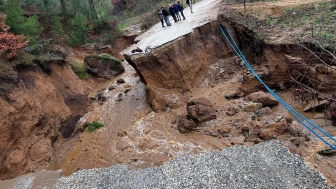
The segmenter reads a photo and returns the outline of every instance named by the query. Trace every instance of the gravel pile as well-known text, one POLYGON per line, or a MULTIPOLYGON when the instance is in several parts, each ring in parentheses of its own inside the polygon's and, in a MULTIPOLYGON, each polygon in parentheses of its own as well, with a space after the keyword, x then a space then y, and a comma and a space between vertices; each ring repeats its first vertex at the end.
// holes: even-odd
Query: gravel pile
POLYGON ((277 141, 271 141, 262 143, 258 145, 246 148, 241 146, 225 149, 219 152, 194 155, 185 155, 169 162, 160 167, 134 170, 130 170, 127 165, 120 165, 104 168, 85 170, 81 170, 68 177, 60 177, 54 188, 76 188, 80 189, 85 188, 128 188, 132 189, 137 188, 219 188, 287 188, 291 189, 300 188, 312 188, 316 189, 333 188, 332 186, 328 186, 323 176, 307 167, 303 160, 298 156, 291 153, 277 141))

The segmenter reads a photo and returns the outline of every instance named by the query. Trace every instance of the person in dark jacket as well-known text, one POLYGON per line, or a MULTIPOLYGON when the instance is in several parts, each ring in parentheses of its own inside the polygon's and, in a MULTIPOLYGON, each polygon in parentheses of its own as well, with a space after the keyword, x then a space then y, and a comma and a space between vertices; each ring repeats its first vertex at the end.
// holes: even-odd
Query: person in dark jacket
POLYGON ((186 4, 190 7, 191 13, 193 13, 192 8, 192 0, 186 0, 186 4))
POLYGON ((175 0, 173 6, 175 13, 176 18, 179 22, 181 19, 179 12, 179 7, 177 3, 176 2, 175 0))
POLYGON ((178 3, 179 12, 180 12, 184 20, 185 20, 185 17, 183 11, 184 10, 183 5, 180 4, 180 1, 176 2, 178 3))
POLYGON ((158 9, 158 16, 161 22, 163 28, 164 26, 165 28, 164 23, 164 16, 162 12, 162 10, 158 9))
POLYGON ((166 7, 161 7, 162 13, 164 17, 164 19, 166 23, 167 26, 171 26, 171 24, 169 20, 169 15, 168 11, 164 8, 166 7))
POLYGON ((173 18, 175 22, 179 21, 176 19, 175 12, 174 8, 170 5, 172 4, 169 4, 169 12, 170 14, 173 18))

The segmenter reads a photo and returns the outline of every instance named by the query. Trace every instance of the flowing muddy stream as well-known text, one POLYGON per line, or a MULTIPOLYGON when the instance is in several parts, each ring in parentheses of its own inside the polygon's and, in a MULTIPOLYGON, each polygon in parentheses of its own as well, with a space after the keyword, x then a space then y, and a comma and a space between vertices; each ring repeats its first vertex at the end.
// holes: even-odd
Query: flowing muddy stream
MULTIPOLYGON (((185 106, 157 113, 153 112, 146 99, 146 87, 140 80, 135 71, 131 66, 124 62, 126 72, 119 77, 102 86, 102 91, 107 98, 106 102, 95 102, 95 108, 83 118, 87 121, 99 120, 104 123, 105 127, 91 133, 87 131, 75 136, 61 145, 56 147, 56 156, 52 169, 63 169, 63 175, 69 175, 80 169, 84 169, 109 166, 114 164, 127 163, 133 168, 141 168, 161 165, 166 162, 183 154, 200 153, 215 151, 235 145, 249 146, 255 144, 242 136, 240 126, 245 124, 251 117, 251 113, 240 111, 236 116, 227 116, 226 111, 229 107, 247 103, 244 99, 227 100, 223 97, 239 88, 241 81, 241 75, 246 72, 244 67, 234 64, 234 58, 230 57, 219 61, 210 67, 202 86, 195 88, 183 94, 185 98, 190 100, 205 97, 211 100, 217 112, 217 119, 206 123, 194 132, 183 134, 178 131, 176 124, 176 120, 179 115, 185 114, 185 106), (230 134, 223 136, 217 133, 224 128, 230 129, 230 134), (123 78, 125 83, 116 84, 119 78, 123 78)), ((291 141, 292 135, 286 134, 276 137, 293 152, 300 155, 313 164, 313 168, 322 167, 325 173, 332 177, 335 167, 333 157, 319 157, 315 152, 327 147, 313 136, 305 145, 296 146, 291 141)), ((313 119, 316 113, 312 112, 301 112, 306 116, 319 125, 329 123, 322 128, 333 134, 334 127, 330 125, 330 121, 325 122, 323 118, 313 119)), ((277 105, 268 119, 273 119, 278 116, 285 115, 283 106, 277 105)), ((287 91, 280 94, 283 99, 294 106, 298 103, 291 100, 291 92, 287 91)), ((309 133, 304 127, 296 124, 302 133, 309 133)), ((175 98, 173 93, 170 98, 175 98)))
MULTIPOLYGON (((210 151, 211 147, 200 144, 203 139, 196 134, 185 136, 172 126, 176 113, 172 112, 166 112, 156 113, 152 111, 146 100, 146 92, 145 86, 140 80, 133 68, 124 62, 126 72, 120 76, 126 82, 118 84, 116 82, 120 77, 116 78, 107 84, 104 84, 102 90, 107 99, 105 103, 96 102, 94 110, 81 119, 84 121, 89 121, 98 120, 104 123, 104 127, 94 132, 90 133, 86 131, 80 135, 74 137, 62 144, 56 144, 56 155, 53 162, 50 166, 51 169, 63 169, 63 175, 69 175, 79 169, 110 166, 114 164, 127 163, 134 167, 145 167, 159 165, 174 157, 188 153, 198 153, 210 151)), ((212 142, 217 143, 215 137, 212 142)), ((209 139, 207 143, 212 143, 209 139)))

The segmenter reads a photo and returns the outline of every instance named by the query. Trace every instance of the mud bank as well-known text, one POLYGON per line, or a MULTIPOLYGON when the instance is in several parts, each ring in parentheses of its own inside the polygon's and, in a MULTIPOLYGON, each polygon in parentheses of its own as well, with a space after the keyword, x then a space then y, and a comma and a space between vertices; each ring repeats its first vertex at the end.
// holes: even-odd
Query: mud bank
POLYGON ((1 131, 0 138, 0 158, 1 162, 0 166, 0 179, 6 179, 38 169, 44 169, 48 165, 53 153, 53 143, 59 136, 58 132, 62 124, 72 117, 77 115, 81 116, 85 114, 89 107, 87 96, 88 87, 83 84, 72 71, 71 66, 64 61, 52 62, 43 62, 49 69, 48 74, 38 65, 40 60, 34 58, 30 60, 26 57, 15 62, 7 63, 1 63, 1 67, 2 75, 0 79, 2 94, 0 98, 0 105, 1 109, 0 118, 1 131))

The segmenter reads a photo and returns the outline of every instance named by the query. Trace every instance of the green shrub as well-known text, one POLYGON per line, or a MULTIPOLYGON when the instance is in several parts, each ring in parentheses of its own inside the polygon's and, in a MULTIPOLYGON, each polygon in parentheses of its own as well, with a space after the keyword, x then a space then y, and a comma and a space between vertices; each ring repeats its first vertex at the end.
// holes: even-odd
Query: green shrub
POLYGON ((86 25, 87 21, 87 18, 82 13, 78 13, 74 18, 70 20, 69 25, 69 36, 68 41, 71 45, 76 46, 82 45, 88 42, 88 29, 86 25))
POLYGON ((94 122, 87 123, 88 131, 91 132, 92 132, 100 128, 104 127, 105 126, 101 123, 97 121, 92 121, 94 122))
POLYGON ((80 80, 81 79, 87 79, 91 76, 88 73, 86 68, 83 62, 74 62, 70 65, 72 65, 72 68, 74 72, 80 80))
POLYGON ((33 44, 35 45, 31 45, 25 48, 25 52, 30 53, 28 54, 39 55, 43 52, 44 49, 42 44, 33 44))
POLYGON ((7 16, 6 23, 10 27, 10 31, 16 34, 20 35, 24 35, 29 41, 29 45, 34 45, 38 43, 40 35, 41 34, 43 29, 40 26, 38 22, 38 16, 36 15, 26 18, 21 14, 22 10, 20 6, 20 2, 17 0, 8 0, 4 5, 4 12, 7 16))

